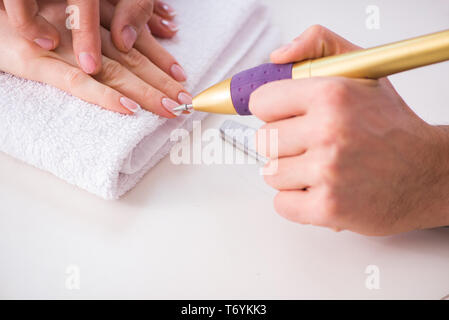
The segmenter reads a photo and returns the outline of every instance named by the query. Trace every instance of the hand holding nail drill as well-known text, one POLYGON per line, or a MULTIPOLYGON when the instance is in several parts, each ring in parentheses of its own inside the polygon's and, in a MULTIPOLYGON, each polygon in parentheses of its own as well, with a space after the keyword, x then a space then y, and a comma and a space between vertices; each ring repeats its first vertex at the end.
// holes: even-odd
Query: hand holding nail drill
POLYGON ((274 200, 275 209, 281 215, 295 222, 327 227, 336 230, 349 230, 368 235, 387 235, 425 228, 430 228, 449 225, 449 126, 433 126, 423 121, 408 107, 385 76, 428 64, 449 60, 449 30, 378 47, 363 50, 322 26, 313 26, 292 42, 272 53, 271 59, 274 64, 263 65, 243 72, 210 88, 194 98, 192 104, 175 108, 175 111, 194 109, 201 111, 247 115, 252 114, 266 122, 257 135, 258 152, 278 164, 267 163, 265 181, 279 191, 274 200), (270 146, 271 129, 278 132, 277 147, 270 146))
MULTIPOLYGON (((261 130, 278 129, 278 153, 275 158, 278 162, 278 171, 273 175, 265 175, 265 181, 279 192, 273 201, 278 214, 296 222, 328 227, 338 231, 346 229, 368 235, 387 235, 425 228, 430 228, 449 225, 449 126, 431 126, 418 117, 397 93, 388 79, 371 80, 352 79, 344 77, 317 77, 308 79, 274 81, 261 87, 252 94, 249 104, 252 113, 267 123, 261 130)), ((283 64, 353 51, 360 48, 322 27, 316 26, 309 29, 289 45, 274 52, 271 56, 273 62, 283 64)))

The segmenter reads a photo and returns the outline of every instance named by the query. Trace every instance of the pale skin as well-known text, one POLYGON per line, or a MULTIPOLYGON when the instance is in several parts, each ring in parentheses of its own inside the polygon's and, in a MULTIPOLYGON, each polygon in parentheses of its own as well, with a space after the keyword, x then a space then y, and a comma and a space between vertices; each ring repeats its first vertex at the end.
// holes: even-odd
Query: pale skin
MULTIPOLYGON (((98 74, 102 66, 102 57, 100 12, 102 7, 111 4, 113 8, 109 21, 112 41, 116 48, 125 53, 131 50, 141 34, 146 32, 148 26, 155 35, 162 37, 172 37, 177 31, 177 27, 172 20, 176 13, 170 5, 158 0, 51 0, 69 6, 75 6, 79 9, 80 24, 79 29, 72 29, 73 51, 79 66, 88 74, 98 74)), ((63 35, 55 24, 44 16, 40 9, 44 2, 49 2, 49 0, 0 0, 0 8, 5 11, 11 24, 19 34, 26 39, 35 43, 45 50, 55 50, 59 45, 63 35)), ((172 75, 178 80, 184 82, 185 78, 179 70, 173 70, 172 75)))
MULTIPOLYGON (((250 101, 250 112, 267 123, 260 130, 279 130, 278 154, 270 154, 270 147, 264 147, 265 155, 278 163, 278 169, 275 174, 265 176, 266 183, 279 191, 274 200, 275 209, 281 215, 294 222, 327 227, 337 231, 348 230, 367 235, 390 235, 418 229, 449 226, 449 126, 431 126, 417 116, 401 98, 387 79, 373 80, 360 80, 336 77, 296 80, 287 80, 270 83, 261 87, 252 94, 250 101)), ((272 53, 271 58, 274 63, 286 63, 342 53, 358 49, 358 47, 321 26, 313 26, 288 45, 272 53)))
POLYGON ((170 110, 179 104, 191 102, 191 96, 184 88, 182 84, 170 75, 171 67, 178 62, 161 46, 148 29, 144 29, 139 35, 134 45, 128 52, 121 52, 114 43, 110 30, 117 8, 108 1, 103 1, 100 12, 101 23, 100 32, 102 69, 95 75, 90 75, 83 71, 78 65, 76 53, 72 44, 72 32, 66 28, 65 23, 66 16, 65 11, 66 5, 65 1, 45 0, 39 0, 39 15, 54 27, 60 36, 59 46, 54 51, 49 51, 41 47, 34 42, 27 39, 11 24, 6 12, 0 10, 0 40, 2 47, 0 54, 0 70, 28 79, 42 82, 52 85, 84 100, 110 110, 124 114, 132 115, 141 108, 148 110, 164 117, 171 118, 176 117, 170 110))

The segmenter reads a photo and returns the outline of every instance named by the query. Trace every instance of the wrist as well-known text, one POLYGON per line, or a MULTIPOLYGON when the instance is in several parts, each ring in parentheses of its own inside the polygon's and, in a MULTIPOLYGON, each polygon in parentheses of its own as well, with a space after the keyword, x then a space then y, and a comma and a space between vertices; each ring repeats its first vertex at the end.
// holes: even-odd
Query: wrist
POLYGON ((434 227, 445 226, 449 226, 449 125, 438 125, 436 126, 431 126, 435 134, 431 139, 432 149, 434 150, 433 155, 433 160, 428 168, 432 173, 433 178, 435 182, 435 186, 427 191, 430 193, 435 193, 430 197, 436 202, 430 207, 434 209, 430 211, 434 227))

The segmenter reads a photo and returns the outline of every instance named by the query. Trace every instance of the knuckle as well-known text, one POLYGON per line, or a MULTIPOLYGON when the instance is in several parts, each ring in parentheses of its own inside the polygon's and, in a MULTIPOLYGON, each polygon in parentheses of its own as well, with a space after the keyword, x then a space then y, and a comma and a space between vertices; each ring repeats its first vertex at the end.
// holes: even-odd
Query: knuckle
POLYGON ((347 104, 348 100, 349 92, 350 90, 347 82, 342 79, 333 79, 331 80, 323 81, 321 91, 326 93, 321 97, 323 97, 325 106, 330 107, 335 110, 335 108, 343 107, 347 104))
POLYGON ((150 17, 153 13, 153 0, 139 0, 137 3, 137 7, 145 12, 145 14, 150 15, 150 17))
POLYGON ((116 79, 119 79, 121 74, 122 74, 123 68, 121 64, 113 60, 108 60, 103 62, 103 67, 100 75, 102 80, 110 82, 116 79))
POLYGON ((111 88, 107 86, 102 86, 96 93, 99 98, 98 103, 99 105, 108 107, 110 106, 108 102, 111 101, 111 97, 115 96, 114 95, 114 90, 111 88))
POLYGON ((327 186, 332 188, 335 184, 338 178, 339 169, 338 160, 331 156, 331 158, 323 164, 321 164, 321 173, 324 178, 325 181, 324 181, 327 186))
POLYGON ((11 25, 15 28, 21 33, 25 33, 33 26, 34 22, 34 21, 29 19, 25 19, 21 17, 15 17, 11 16, 10 19, 11 25))
POLYGON ((86 75, 83 71, 77 68, 71 68, 64 74, 64 79, 70 91, 79 87, 85 80, 86 75))
POLYGON ((335 221, 339 218, 340 214, 339 205, 338 200, 333 189, 329 187, 325 187, 322 192, 320 201, 321 205, 316 216, 317 220, 317 224, 324 225, 333 225, 335 221))
POLYGON ((309 34, 314 37, 319 38, 324 34, 326 33, 328 29, 323 26, 319 24, 315 24, 307 28, 305 32, 308 34, 309 34))
POLYGON ((155 107, 159 104, 161 104, 162 98, 162 96, 153 88, 149 86, 147 86, 143 91, 142 95, 143 101, 145 101, 148 103, 149 107, 155 107))
POLYGON ((320 174, 322 178, 324 184, 330 188, 334 188, 338 185, 340 180, 344 180, 344 172, 345 164, 343 152, 344 154, 344 147, 337 143, 328 149, 325 156, 319 165, 320 167, 320 174))
POLYGON ((161 91, 167 94, 174 94, 182 90, 182 86, 177 82, 167 75, 164 75, 160 77, 159 82, 159 87, 161 91))
POLYGON ((17 43, 16 51, 19 58, 22 63, 25 63, 30 59, 41 56, 40 52, 41 54, 42 50, 38 47, 33 45, 31 42, 27 41, 21 41, 17 43))
POLYGON ((144 65, 146 61, 146 57, 139 52, 139 51, 134 48, 132 48, 128 53, 124 54, 123 55, 124 64, 129 68, 134 69, 136 69, 143 66, 144 65))
POLYGON ((335 143, 340 132, 340 126, 337 121, 328 120, 330 121, 325 121, 325 122, 320 129, 317 134, 317 138, 320 144, 323 145, 327 146, 332 145, 335 143))

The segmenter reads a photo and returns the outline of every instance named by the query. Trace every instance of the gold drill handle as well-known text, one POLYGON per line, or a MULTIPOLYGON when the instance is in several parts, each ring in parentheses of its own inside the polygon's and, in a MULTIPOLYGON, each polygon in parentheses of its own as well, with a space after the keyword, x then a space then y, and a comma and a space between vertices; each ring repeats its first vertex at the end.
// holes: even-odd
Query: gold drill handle
POLYGON ((343 76, 353 78, 365 78, 376 79, 400 72, 427 65, 444 61, 449 59, 449 30, 443 31, 368 49, 362 49, 344 54, 299 62, 294 64, 292 71, 292 78, 295 79, 322 76, 343 76))

